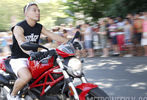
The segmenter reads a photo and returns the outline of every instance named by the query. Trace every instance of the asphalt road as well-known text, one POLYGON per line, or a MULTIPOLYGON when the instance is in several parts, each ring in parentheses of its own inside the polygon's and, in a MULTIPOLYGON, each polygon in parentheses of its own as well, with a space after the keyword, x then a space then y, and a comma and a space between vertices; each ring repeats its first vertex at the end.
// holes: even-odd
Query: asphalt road
MULTIPOLYGON (((84 68, 84 72, 89 82, 97 84, 100 88, 104 90, 109 96, 116 97, 134 97, 134 99, 132 100, 147 100, 147 57, 133 57, 129 58, 121 57, 112 57, 104 58, 96 57, 94 58, 87 58, 85 59, 84 68)), ((133 99, 128 99, 131 100, 133 99)))

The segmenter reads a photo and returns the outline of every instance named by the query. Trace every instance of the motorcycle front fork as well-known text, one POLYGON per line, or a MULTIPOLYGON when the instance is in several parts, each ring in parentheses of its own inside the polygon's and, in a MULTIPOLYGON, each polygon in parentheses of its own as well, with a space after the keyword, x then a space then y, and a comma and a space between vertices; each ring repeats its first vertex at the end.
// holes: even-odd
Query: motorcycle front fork
POLYGON ((88 82, 84 75, 82 75, 83 76, 79 79, 83 82, 81 83, 88 83, 88 82))
POLYGON ((64 69, 64 66, 61 59, 59 58, 57 58, 57 62, 61 69, 62 69, 62 74, 63 72, 64 77, 67 81, 68 85, 70 89, 73 94, 75 100, 79 100, 79 97, 75 87, 72 81, 72 80, 68 74, 64 69))

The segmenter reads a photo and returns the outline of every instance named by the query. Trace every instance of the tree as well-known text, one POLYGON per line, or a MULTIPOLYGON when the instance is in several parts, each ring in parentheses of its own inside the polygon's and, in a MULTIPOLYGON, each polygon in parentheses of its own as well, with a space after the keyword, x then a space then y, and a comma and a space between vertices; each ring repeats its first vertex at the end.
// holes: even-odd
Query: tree
POLYGON ((107 15, 112 16, 126 16, 126 14, 130 13, 134 14, 135 13, 146 11, 147 11, 147 5, 146 0, 114 0, 114 4, 113 2, 109 7, 109 10, 107 11, 107 15))
POLYGON ((67 4, 68 8, 68 12, 66 11, 67 14, 72 17, 77 17, 73 15, 75 14, 73 13, 78 12, 82 12, 80 11, 84 12, 84 15, 88 16, 93 17, 93 21, 97 21, 98 18, 108 16, 115 16, 113 17, 122 16, 126 16, 126 14, 131 13, 135 13, 140 12, 147 11, 147 5, 146 0, 67 0, 66 6, 67 4))
MULTIPOLYGON (((73 15, 75 12, 79 12, 83 11, 85 16, 88 17, 93 17, 93 20, 96 21, 97 21, 97 19, 105 15, 105 11, 106 11, 108 5, 112 3, 113 0, 85 0, 87 1, 83 0, 67 0, 67 1, 66 5, 70 8, 67 9, 72 12, 73 15)), ((75 16, 71 16, 71 14, 67 13, 69 15, 72 17, 77 17, 75 16)))

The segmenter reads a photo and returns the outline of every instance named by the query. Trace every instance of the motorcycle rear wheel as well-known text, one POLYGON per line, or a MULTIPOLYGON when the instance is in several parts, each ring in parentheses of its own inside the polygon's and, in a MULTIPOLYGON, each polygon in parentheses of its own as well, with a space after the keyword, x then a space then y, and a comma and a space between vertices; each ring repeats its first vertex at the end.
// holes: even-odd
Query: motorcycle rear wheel
POLYGON ((109 100, 109 96, 102 90, 99 88, 93 88, 95 89, 91 89, 88 93, 85 98, 87 100, 109 100))

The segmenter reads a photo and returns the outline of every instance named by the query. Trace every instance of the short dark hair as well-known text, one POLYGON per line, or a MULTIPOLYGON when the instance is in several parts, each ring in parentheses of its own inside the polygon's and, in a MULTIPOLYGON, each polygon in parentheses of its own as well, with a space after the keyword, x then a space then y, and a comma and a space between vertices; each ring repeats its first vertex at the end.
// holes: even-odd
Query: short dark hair
POLYGON ((29 7, 34 5, 38 6, 35 2, 32 2, 28 3, 28 4, 24 6, 23 12, 25 13, 28 9, 29 7))
POLYGON ((131 20, 129 18, 125 18, 124 20, 129 22, 131 25, 131 20))
POLYGON ((81 25, 78 25, 77 27, 76 25, 76 29, 80 29, 81 27, 81 25))

